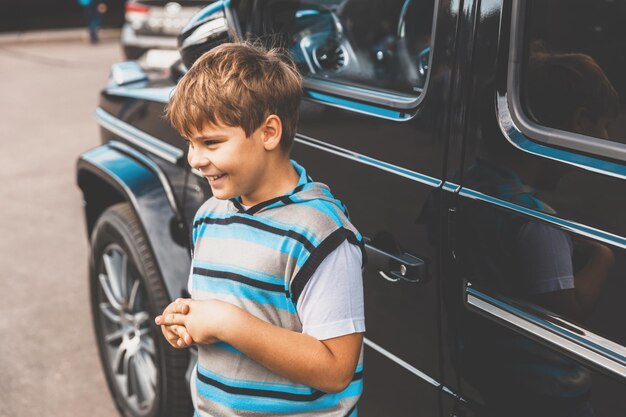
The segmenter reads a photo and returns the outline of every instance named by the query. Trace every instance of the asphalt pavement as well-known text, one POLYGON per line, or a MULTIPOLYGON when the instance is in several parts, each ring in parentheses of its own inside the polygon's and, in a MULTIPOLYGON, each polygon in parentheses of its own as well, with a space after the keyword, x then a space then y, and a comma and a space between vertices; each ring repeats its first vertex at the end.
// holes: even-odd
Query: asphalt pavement
POLYGON ((45 416, 76 416, 109 417, 118 415, 106 386, 97 353, 89 306, 87 281, 87 240, 81 205, 82 198, 75 182, 75 162, 81 152, 96 146, 99 140, 95 113, 99 89, 105 84, 111 63, 122 60, 119 41, 108 40, 94 47, 80 40, 58 39, 54 42, 0 42, 0 215, 0 339, 0 417, 45 416))

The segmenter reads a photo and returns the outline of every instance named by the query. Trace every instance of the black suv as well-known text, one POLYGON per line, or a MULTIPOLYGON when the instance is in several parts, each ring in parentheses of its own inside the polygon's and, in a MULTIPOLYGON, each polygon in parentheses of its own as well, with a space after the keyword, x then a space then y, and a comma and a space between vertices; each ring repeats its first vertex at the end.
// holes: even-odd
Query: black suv
POLYGON ((103 144, 79 156, 76 179, 84 195, 86 223, 91 245, 90 284, 96 337, 109 386, 124 416, 191 416, 187 381, 194 351, 170 349, 151 319, 173 299, 184 295, 190 262, 189 229, 195 210, 211 195, 207 182, 187 166, 185 144, 163 116, 163 109, 177 80, 201 53, 236 36, 257 38, 290 49, 304 77, 304 95, 293 155, 317 181, 326 182, 349 209, 354 223, 367 239, 368 263, 364 270, 366 320, 364 392, 358 409, 361 416, 625 416, 626 408, 626 306, 626 154, 626 25, 626 3, 612 0, 323 0, 235 0, 215 2, 196 15, 179 36, 181 60, 167 77, 149 78, 132 62, 115 65, 96 112, 103 144))

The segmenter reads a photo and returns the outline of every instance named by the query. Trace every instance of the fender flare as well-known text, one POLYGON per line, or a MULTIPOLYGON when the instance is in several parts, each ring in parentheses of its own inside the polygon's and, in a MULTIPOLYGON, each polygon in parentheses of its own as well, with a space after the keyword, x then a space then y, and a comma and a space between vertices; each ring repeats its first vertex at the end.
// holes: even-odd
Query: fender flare
POLYGON ((112 141, 84 153, 79 157, 76 168, 78 185, 83 192, 85 215, 89 237, 98 217, 105 209, 113 204, 124 201, 129 202, 142 228, 170 298, 174 299, 185 295, 188 276, 191 263, 187 229, 182 221, 181 213, 167 178, 156 163, 127 145, 116 141, 112 141))

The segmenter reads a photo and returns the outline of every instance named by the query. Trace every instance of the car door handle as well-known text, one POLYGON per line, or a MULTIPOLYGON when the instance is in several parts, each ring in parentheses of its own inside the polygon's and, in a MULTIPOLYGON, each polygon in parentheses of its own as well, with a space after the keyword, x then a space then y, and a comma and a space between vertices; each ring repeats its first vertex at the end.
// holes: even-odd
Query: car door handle
POLYGON ((368 258, 368 264, 372 267, 377 270, 381 277, 391 282, 404 281, 412 283, 422 283, 426 281, 427 274, 427 270, 425 261, 407 253, 389 253, 378 248, 367 242, 365 246, 368 258))

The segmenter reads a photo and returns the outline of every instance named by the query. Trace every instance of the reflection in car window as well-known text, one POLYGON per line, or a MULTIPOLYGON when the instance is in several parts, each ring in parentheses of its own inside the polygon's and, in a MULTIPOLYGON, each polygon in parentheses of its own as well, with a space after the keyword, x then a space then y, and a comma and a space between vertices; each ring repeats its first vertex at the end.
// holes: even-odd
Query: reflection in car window
POLYGON ((418 94, 424 87, 428 70, 434 0, 336 0, 332 1, 275 1, 266 7, 265 31, 278 35, 281 44, 290 49, 302 73, 307 76, 413 95, 418 94))
MULTIPOLYGON (((609 246, 571 234, 550 224, 490 205, 469 204, 461 213, 459 242, 468 270, 473 270, 473 283, 519 301, 536 316, 548 311, 571 322, 587 325, 604 291, 608 279, 614 268, 614 252, 609 246)), ((491 409, 488 416, 569 416, 592 417, 605 414, 596 413, 590 400, 593 384, 592 373, 578 362, 503 326, 486 324, 474 314, 464 315, 460 336, 459 348, 466 378, 481 394, 491 409)), ((519 168, 519 155, 503 147, 492 160, 478 158, 465 174, 464 183, 469 188, 479 188, 499 199, 554 216, 560 214, 539 197, 530 179, 534 173, 544 178, 540 170, 547 165, 528 163, 519 168)))
POLYGON ((626 143, 626 112, 624 106, 625 86, 622 75, 626 69, 626 28, 623 24, 626 13, 626 5, 622 2, 583 0, 573 2, 562 0, 545 2, 536 1, 529 4, 526 21, 526 34, 522 81, 523 102, 530 117, 540 124, 553 128, 617 142, 626 143))

